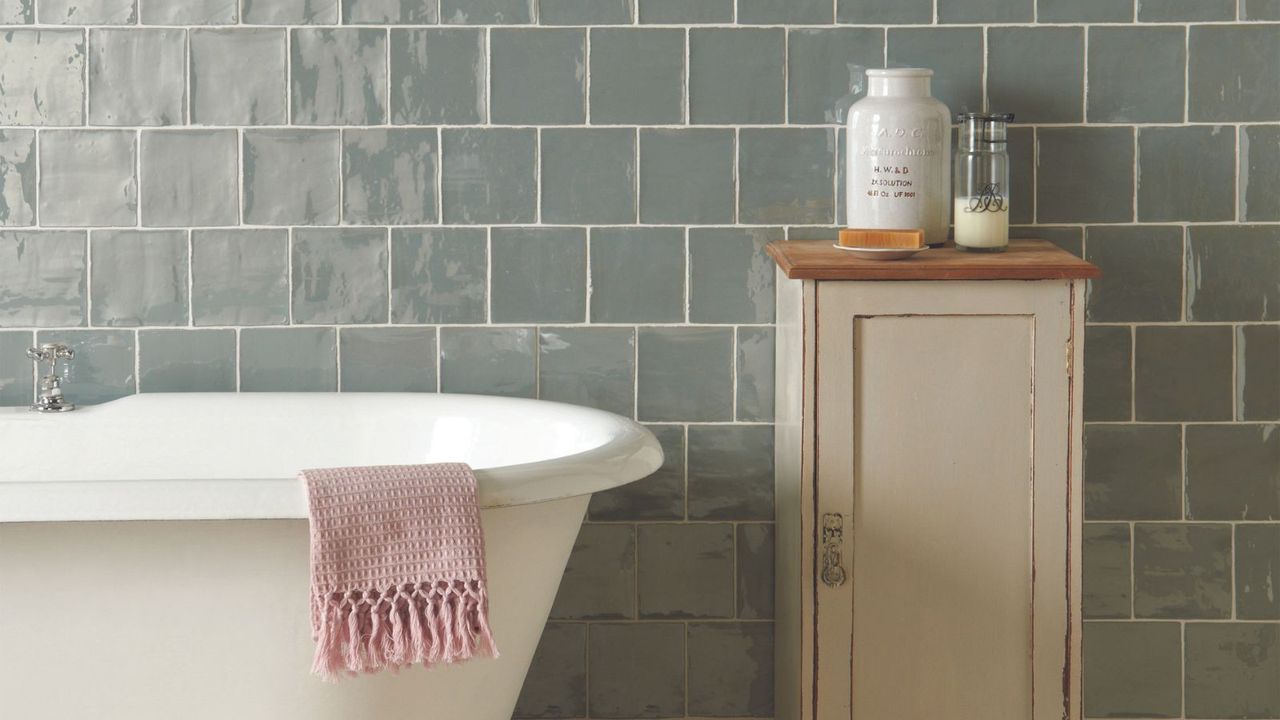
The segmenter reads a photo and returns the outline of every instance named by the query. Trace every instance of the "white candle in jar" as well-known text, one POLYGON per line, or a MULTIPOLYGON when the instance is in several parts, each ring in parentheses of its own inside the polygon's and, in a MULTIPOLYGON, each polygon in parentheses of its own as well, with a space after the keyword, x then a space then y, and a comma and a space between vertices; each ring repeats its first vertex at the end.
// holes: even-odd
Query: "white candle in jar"
POLYGON ((956 245, 978 248, 999 248, 1008 246, 1008 207, 1006 203, 1000 210, 988 209, 981 211, 970 211, 970 198, 956 198, 954 206, 955 239, 956 245))

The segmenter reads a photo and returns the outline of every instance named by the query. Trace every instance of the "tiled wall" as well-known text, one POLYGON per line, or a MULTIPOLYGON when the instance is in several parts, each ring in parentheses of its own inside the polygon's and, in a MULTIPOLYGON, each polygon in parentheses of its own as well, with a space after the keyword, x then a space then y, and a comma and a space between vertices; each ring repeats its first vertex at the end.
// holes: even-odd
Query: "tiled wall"
POLYGON ((667 467, 649 480, 595 498, 517 713, 529 717, 769 716, 771 712, 771 436, 773 283, 760 245, 778 237, 828 237, 841 217, 838 124, 866 66, 921 65, 936 69, 936 94, 954 110, 1016 111, 1014 219, 1091 259, 1107 273, 1088 293, 1086 710, 1091 717, 1280 718, 1280 432, 1280 3, 1275 0, 413 0, 6 0, 2 0, 0 47, 0 237, 0 403, 30 403, 34 374, 21 352, 36 340, 65 339, 79 349, 67 394, 92 403, 143 390, 439 390, 535 396, 600 406, 650 422, 668 450, 667 467))

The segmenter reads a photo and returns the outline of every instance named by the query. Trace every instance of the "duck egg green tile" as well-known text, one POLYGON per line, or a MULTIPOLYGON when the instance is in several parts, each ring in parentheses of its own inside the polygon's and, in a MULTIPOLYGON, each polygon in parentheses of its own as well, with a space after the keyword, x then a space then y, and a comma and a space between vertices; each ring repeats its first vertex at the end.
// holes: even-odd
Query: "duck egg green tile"
POLYGON ((689 71, 690 122, 694 124, 769 124, 785 122, 785 30, 781 28, 730 28, 696 29, 689 32, 689 71))
POLYGON ((396 228, 391 233, 391 317, 393 323, 483 323, 486 318, 486 296, 488 265, 487 232, 480 228, 396 228))
POLYGON ((737 417, 738 421, 761 422, 771 422, 774 418, 775 334, 773 327, 739 327, 737 333, 737 417))
POLYGON ((735 0, 639 0, 639 23, 668 24, 689 24, 728 23, 733 21, 735 0))
POLYGON ((1151 127, 1138 129, 1138 220, 1143 221, 1221 221, 1235 219, 1236 138, 1234 128, 1227 126, 1197 126, 1193 127, 1151 127))
POLYGON ((693 223, 698 224, 733 223, 735 213, 734 183, 735 163, 735 148, 734 129, 642 129, 639 134, 639 210, 641 223, 693 223))
POLYGON ((1280 524, 1242 524, 1235 527, 1235 564, 1236 618, 1252 620, 1280 620, 1280 596, 1276 592, 1276 581, 1280 573, 1280 524))
POLYGON ((694 228, 689 231, 690 292, 690 321, 701 323, 768 323, 773 321, 775 310, 774 265, 763 249, 767 243, 782 236, 782 229, 718 229, 694 228))
POLYGON ((637 417, 644 421, 729 421, 732 415, 733 393, 732 367, 733 349, 733 328, 681 327, 642 328, 638 329, 637 398, 637 417))
POLYGON ((683 520, 685 499, 685 428, 675 425, 651 425, 647 428, 652 431, 662 447, 664 459, 660 468, 644 479, 592 495, 588 511, 588 519, 596 521, 683 520))
POLYGON ((1229 618, 1232 613, 1232 531, 1230 525, 1152 524, 1139 523, 1134 526, 1134 611, 1136 617, 1176 619, 1189 618, 1229 618))
POLYGON ((73 326, 85 324, 87 312, 87 279, 86 234, 78 231, 0 231, 0 326, 73 326))
POLYGON ((235 24, 238 20, 238 0, 144 0, 141 6, 141 23, 145 25, 216 25, 235 24))
POLYGON ((563 575, 557 596, 551 610, 551 619, 606 620, 633 619, 636 613, 635 560, 635 531, 632 525, 608 524, 603 525, 585 524, 580 530, 563 575))
POLYGON ((144 330, 139 333, 139 392, 232 392, 236 390, 236 338, 234 329, 207 329, 203 330, 144 330))
POLYGON ((1280 716, 1280 624, 1272 623, 1188 623, 1186 627, 1186 717, 1200 717, 1263 718, 1280 716))
POLYGON ((1239 147, 1240 151, 1238 183, 1238 218, 1245 221, 1271 221, 1280 220, 1280 193, 1274 192, 1280 185, 1280 126, 1241 126, 1239 130, 1239 147))
POLYGON ((1131 329, 1126 326, 1088 326, 1085 333, 1084 370, 1090 381, 1085 384, 1084 415, 1086 421, 1127 421, 1132 419, 1132 348, 1131 329))
POLYGON ((342 0, 342 19, 344 24, 433 24, 437 22, 438 0, 342 0))
POLYGON ((77 25, 131 25, 137 22, 136 0, 39 0, 39 19, 41 23, 77 25))
POLYGON ((34 346, 34 333, 27 331, 0 331, 0 407, 31 405, 34 398, 34 375, 32 361, 25 356, 26 350, 34 346))
POLYGON ((1182 431, 1178 425, 1095 425, 1086 425, 1084 436, 1084 493, 1085 517, 1089 520, 1176 520, 1182 517, 1182 431))
POLYGON ((0 130, 0 226, 30 226, 35 224, 37 167, 36 150, 36 133, 32 130, 11 130, 0 130))
POLYGON ((91 316, 93 325, 110 326, 187 325, 189 316, 188 281, 189 263, 187 233, 179 230, 163 231, 116 230, 112 231, 95 231, 91 238, 91 316))
POLYGON ((186 33, 183 29, 166 28, 162 29, 102 29, 89 32, 88 108, 90 125, 172 125, 185 123, 185 97, 186 33))
POLYGON ((1236 379, 1235 383, 1237 420, 1280 420, 1280 325, 1247 325, 1236 328, 1236 379))
POLYGON ((63 389, 66 399, 78 405, 86 405, 102 403, 135 393, 135 332, 127 330, 43 330, 37 333, 36 344, 65 343, 73 349, 75 357, 63 372, 63 389))
POLYGON ((135 224, 137 212, 137 185, 135 173, 135 133, 131 131, 109 130, 51 130, 41 132, 38 140, 40 170, 38 195, 39 221, 44 226, 131 226, 135 224))
POLYGON ((937 5, 938 23, 1030 23, 1035 17, 1035 0, 938 0, 937 5))
POLYGON ((1108 22, 1121 23, 1132 22, 1134 15, 1134 0, 1038 0, 1037 21, 1043 23, 1108 22))
POLYGON ((988 71, 987 86, 989 107, 996 112, 1015 111, 1018 121, 1038 123, 1054 122, 1059 123, 1080 122, 1083 118, 1084 70, 1084 29, 1076 27, 1000 27, 988 30, 988 71))
POLYGON ((501 323, 526 322, 583 322, 586 316, 586 231, 581 228, 496 228, 492 230, 491 287, 491 321, 501 323))
POLYGON ((1268 20, 1272 21, 1280 20, 1280 0, 1241 0, 1239 7, 1239 20, 1268 20))
POLYGON ((305 125, 382 124, 386 116, 387 68, 386 32, 382 29, 361 28, 325 29, 291 29, 291 102, 293 123, 305 125))
POLYGON ((920 67, 933 69, 932 95, 946 105, 952 113, 981 112, 983 95, 984 49, 982 28, 890 28, 886 34, 888 67, 920 67))
POLYGON ((775 529, 772 523, 742 523, 737 526, 737 617, 747 619, 772 619, 774 615, 774 590, 775 584, 774 561, 775 529))
POLYGON ((595 224, 622 224, 636 222, 636 132, 631 129, 576 129, 550 129, 542 131, 542 221, 550 223, 595 224))
POLYGON ((1100 226, 1087 228, 1088 242, 1085 259, 1099 266, 1103 272, 1102 277, 1089 281, 1086 294, 1088 320, 1094 322, 1176 321, 1181 319, 1183 259, 1182 228, 1177 226, 1100 226))
POLYGON ((827 124, 844 122, 848 108, 866 88, 866 70, 883 66, 885 32, 878 29, 842 27, 836 28, 790 29, 787 52, 788 92, 788 113, 790 122, 800 124, 827 124))
POLYGON ((1280 35, 1272 26, 1261 24, 1235 25, 1192 25, 1189 30, 1188 104, 1189 120, 1208 122, 1264 121, 1280 119, 1280 83, 1276 83, 1273 69, 1280 65, 1280 35))
POLYGON ((1203 226, 1189 228, 1187 253, 1187 319, 1195 321, 1273 321, 1280 318, 1280 228, 1273 226, 1203 226))
POLYGON ((444 222, 448 224, 521 223, 533 222, 536 218, 537 163, 536 130, 528 128, 485 128, 473 129, 447 128, 442 131, 442 205, 444 222))
POLYGON ((249 224, 278 225, 302 224, 311 225, 332 225, 338 222, 340 138, 337 130, 246 130, 243 134, 243 184, 244 221, 249 224))
POLYGON ((477 24, 481 25, 492 24, 527 24, 533 22, 534 12, 534 0, 440 0, 440 22, 448 24, 477 24))
POLYGON ((434 392, 437 387, 437 359, 436 330, 432 328, 398 328, 390 327, 362 328, 349 327, 341 329, 339 336, 340 387, 343 392, 434 392))
POLYGON ((590 67, 591 74, 590 101, 591 121, 597 124, 681 124, 684 115, 685 79, 684 63, 685 49, 685 32, 678 29, 664 29, 602 28, 591 32, 590 67))
POLYGON ((1017 233, 1014 237, 1022 235, 1043 239, 1063 250, 1078 257, 1083 255, 1084 243, 1084 229, 1080 227, 1039 225, 1031 228, 1011 229, 1011 233, 1017 233))
POLYGON ((1129 618, 1131 611, 1131 566, 1130 529, 1128 524, 1086 523, 1083 527, 1082 613, 1085 618, 1095 619, 1112 618, 1129 618))
POLYGON ((1117 717, 1176 718, 1180 716, 1182 695, 1181 668, 1182 653, 1180 624, 1173 622, 1085 622, 1083 636, 1083 708, 1085 717, 1117 717))
POLYGON ((446 392, 509 396, 532 398, 536 393, 536 335, 532 328, 445 328, 440 329, 440 361, 441 391, 446 392))
POLYGON ((78 125, 84 122, 85 71, 86 54, 83 33, 78 30, 32 30, 12 29, 0 36, 0 64, 5 92, 0 95, 0 121, 7 125, 78 125))
POLYGON ((598 623, 589 625, 588 671, 590 679, 588 700, 590 717, 613 719, 648 717, 675 717, 683 715, 685 700, 684 660, 685 656, 684 625, 679 623, 614 624, 598 623))
POLYGON ((148 131, 141 133, 141 168, 142 224, 149 226, 213 226, 237 224, 239 215, 238 139, 235 130, 184 130, 180 131, 148 131))
POLYGON ((243 23, 250 24, 284 25, 289 24, 334 24, 338 22, 338 0, 242 0, 243 23))
POLYGON ((1133 215, 1134 136, 1132 128, 1092 127, 1048 128, 1037 128, 1037 217, 1040 222, 1095 223, 1131 222, 1133 215))
POLYGON ((190 47, 189 78, 191 97, 191 123, 196 124, 219 125, 258 125, 285 124, 287 115, 286 48, 287 41, 285 31, 280 29, 245 29, 191 30, 189 38, 190 47))
POLYGON ((539 22, 544 25, 608 25, 631 24, 634 12, 634 0, 539 0, 539 22))
POLYGON ((584 623, 562 623, 550 622, 544 628, 513 713, 515 718, 580 718, 586 716, 587 678, 587 633, 590 626, 584 623))
POLYGON ((734 561, 734 525, 727 523, 700 523, 696 524, 645 524, 638 527, 638 560, 639 616, 648 619, 703 618, 730 618, 735 612, 733 565, 734 561))
POLYGON ((292 245, 293 321, 299 324, 359 323, 384 323, 388 321, 388 255, 386 230, 365 228, 361 229, 303 229, 295 231, 292 245))
POLYGON ((629 417, 634 413, 635 372, 635 346, 634 331, 629 328, 565 328, 543 327, 539 335, 539 398, 548 400, 592 407, 629 417))
POLYGON ((1087 103, 1087 113, 1089 122, 1181 122, 1184 112, 1186 48, 1184 28, 1167 26, 1149 27, 1119 27, 1103 26, 1089 28, 1087 103))
POLYGON ((491 53, 490 108, 493 122, 507 124, 582 124, 586 118, 586 30, 581 28, 540 28, 536 29, 501 29, 490 31, 491 53))
POLYGON ((484 34, 483 30, 466 28, 394 28, 390 30, 391 120, 393 124, 479 123, 485 120, 487 68, 484 34))
POLYGON ((274 325, 287 323, 289 298, 288 275, 288 237, 285 229, 257 230, 238 230, 195 230, 192 236, 192 312, 194 325, 274 325))
POLYGON ((688 673, 689 713, 696 716, 772 717, 774 712, 773 671, 774 667, 773 628, 769 623, 690 623, 688 631, 688 673))
POLYGON ((240 390, 247 392, 259 391, 274 392, 332 392, 337 390, 337 344, 336 329, 330 327, 300 328, 247 328, 240 331, 240 390))
POLYGON ((1135 419, 1161 421, 1232 420, 1233 370, 1232 329, 1224 326, 1151 326, 1137 328, 1135 336, 1135 419))
POLYGON ((1171 22, 1220 21, 1236 19, 1236 0, 1137 0, 1137 21, 1142 22, 1171 22))
POLYGON ((743 25, 756 24, 770 25, 783 24, 831 24, 834 20, 833 3, 828 0, 739 0, 736 21, 743 25))
POLYGON ((739 135, 739 200, 740 222, 754 224, 829 224, 835 220, 834 195, 834 168, 837 163, 836 133, 832 129, 809 128, 771 128, 767 129, 742 129, 739 135))
POLYGON ((438 159, 437 132, 433 128, 368 128, 343 130, 343 222, 347 224, 369 225, 380 224, 416 224, 435 223, 438 215, 435 192, 438 159))
POLYGON ((837 22, 841 24, 929 24, 933 22, 934 9, 932 0, 837 0, 837 22))
POLYGON ((690 520, 772 520, 774 515, 774 472, 773 427, 769 425, 692 425, 688 432, 688 512, 690 520))
POLYGON ((35 0, 11 0, 0 6, 0 23, 11 25, 33 24, 35 20, 34 11, 35 0))
POLYGON ((1185 457, 1186 468, 1187 518, 1197 520, 1261 520, 1265 521, 1280 520, 1280 436, 1275 425, 1190 425, 1187 429, 1185 457))
POLYGON ((684 232, 678 228, 594 228, 590 236, 591 308, 591 321, 611 323, 644 322, 670 323, 683 321, 684 315, 686 263, 684 232))

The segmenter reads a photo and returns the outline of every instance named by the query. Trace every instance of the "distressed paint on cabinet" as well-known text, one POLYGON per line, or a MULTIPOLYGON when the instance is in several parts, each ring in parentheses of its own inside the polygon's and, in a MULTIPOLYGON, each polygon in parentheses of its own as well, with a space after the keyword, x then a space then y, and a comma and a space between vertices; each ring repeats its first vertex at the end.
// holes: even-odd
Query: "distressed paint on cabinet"
POLYGON ((777 467, 778 535, 777 717, 781 719, 922 720, 926 718, 1074 720, 1080 717, 1080 436, 1083 282, 1074 278, 1034 281, 793 281, 779 271, 777 467), (842 534, 835 542, 847 579, 833 588, 823 582, 823 517, 834 512, 843 518, 842 534))

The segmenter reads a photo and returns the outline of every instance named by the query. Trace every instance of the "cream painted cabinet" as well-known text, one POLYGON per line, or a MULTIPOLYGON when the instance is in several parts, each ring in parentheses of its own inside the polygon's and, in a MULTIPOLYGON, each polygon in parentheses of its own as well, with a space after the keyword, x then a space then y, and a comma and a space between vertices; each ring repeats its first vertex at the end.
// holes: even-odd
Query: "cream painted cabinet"
POLYGON ((974 255, 941 248, 902 263, 869 263, 851 259, 828 243, 788 242, 769 246, 779 266, 777 469, 777 717, 782 720, 1072 720, 1080 718, 1081 367, 1084 281, 1098 270, 1045 242, 1020 240, 1004 255, 974 255))

